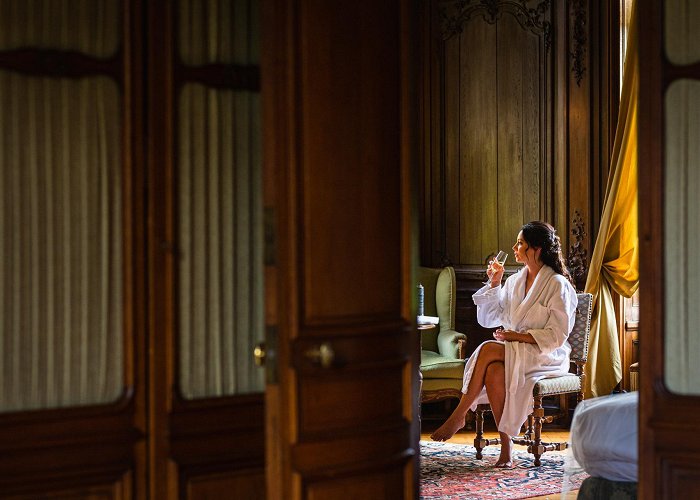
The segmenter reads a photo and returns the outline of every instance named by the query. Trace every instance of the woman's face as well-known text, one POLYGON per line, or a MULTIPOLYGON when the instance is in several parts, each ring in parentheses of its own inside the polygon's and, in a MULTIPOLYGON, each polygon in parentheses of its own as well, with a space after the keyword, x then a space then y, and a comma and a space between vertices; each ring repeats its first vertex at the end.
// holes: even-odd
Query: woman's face
POLYGON ((511 248, 513 249, 516 262, 520 262, 524 264, 527 264, 532 262, 536 262, 539 255, 539 250, 529 246, 529 245, 524 238, 522 230, 518 234, 517 239, 515 245, 511 248))

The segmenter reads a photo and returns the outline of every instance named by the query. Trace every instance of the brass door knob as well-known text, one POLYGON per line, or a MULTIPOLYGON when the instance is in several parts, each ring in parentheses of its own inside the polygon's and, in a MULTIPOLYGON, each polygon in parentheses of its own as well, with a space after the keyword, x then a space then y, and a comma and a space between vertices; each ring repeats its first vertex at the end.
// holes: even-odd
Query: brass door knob
POLYGON ((311 360, 311 362, 324 368, 330 368, 332 365, 335 358, 335 354, 330 344, 325 342, 318 346, 307 350, 305 353, 307 359, 311 360))
POLYGON ((253 353, 254 359, 256 365, 261 367, 265 364, 266 356, 266 347, 264 341, 255 346, 253 353))

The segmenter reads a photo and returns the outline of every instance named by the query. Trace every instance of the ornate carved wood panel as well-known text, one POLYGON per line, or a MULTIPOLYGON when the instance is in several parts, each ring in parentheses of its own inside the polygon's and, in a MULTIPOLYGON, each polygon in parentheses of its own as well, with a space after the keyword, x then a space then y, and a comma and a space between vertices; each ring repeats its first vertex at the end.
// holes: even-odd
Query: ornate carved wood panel
POLYGON ((553 155, 552 114, 554 96, 552 82, 552 10, 549 2, 516 3, 510 2, 464 2, 445 1, 435 4, 440 21, 441 77, 438 86, 443 98, 442 114, 444 143, 443 158, 445 213, 445 255, 454 262, 465 265, 481 265, 497 249, 510 247, 523 221, 549 217, 553 155))
MULTIPOLYGON (((419 206, 421 265, 437 267, 449 263, 456 266, 464 292, 458 300, 458 310, 469 315, 471 296, 465 292, 477 286, 486 259, 498 249, 509 250, 522 223, 538 218, 552 222, 559 232, 577 277, 577 286, 582 289, 600 220, 619 100, 618 39, 619 4, 600 0, 572 0, 560 2, 526 0, 515 2, 492 0, 433 0, 425 3, 424 13, 421 115, 423 127, 421 184, 419 206)), ((465 333, 476 332, 475 318, 464 316, 465 333)))

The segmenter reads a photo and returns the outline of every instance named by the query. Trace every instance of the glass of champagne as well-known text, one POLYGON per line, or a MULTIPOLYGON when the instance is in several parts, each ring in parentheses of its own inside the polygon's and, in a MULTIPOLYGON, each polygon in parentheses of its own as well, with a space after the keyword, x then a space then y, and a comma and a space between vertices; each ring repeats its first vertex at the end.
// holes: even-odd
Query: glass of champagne
MULTIPOLYGON (((487 269, 487 277, 488 275, 488 270, 492 268, 493 263, 497 262, 502 266, 504 266, 508 256, 506 252, 499 250, 493 260, 489 263, 489 267, 487 269)), ((487 285, 491 285, 491 277, 489 276, 487 280, 483 284, 487 285)))

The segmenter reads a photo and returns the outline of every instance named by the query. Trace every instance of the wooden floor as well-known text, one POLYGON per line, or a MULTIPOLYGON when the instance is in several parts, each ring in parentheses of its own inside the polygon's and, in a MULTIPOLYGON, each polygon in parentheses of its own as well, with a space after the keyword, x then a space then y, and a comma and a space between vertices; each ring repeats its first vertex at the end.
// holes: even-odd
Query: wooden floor
MULTIPOLYGON (((474 431, 469 429, 465 430, 463 429, 454 436, 449 442, 457 444, 467 444, 472 445, 474 438, 474 431)), ((546 437, 547 441, 568 441, 569 437, 569 430, 548 429, 543 433, 546 437)), ((431 432, 438 427, 439 423, 431 421, 424 424, 421 433, 421 440, 425 440, 429 441, 431 432)), ((527 500, 561 500, 561 494, 533 497, 527 500)), ((485 438, 494 438, 499 436, 493 427, 487 425, 484 432, 485 438)), ((578 489, 567 493, 565 500, 573 500, 577 498, 578 489)), ((523 446, 515 445, 514 449, 524 451, 527 449, 523 446)))

